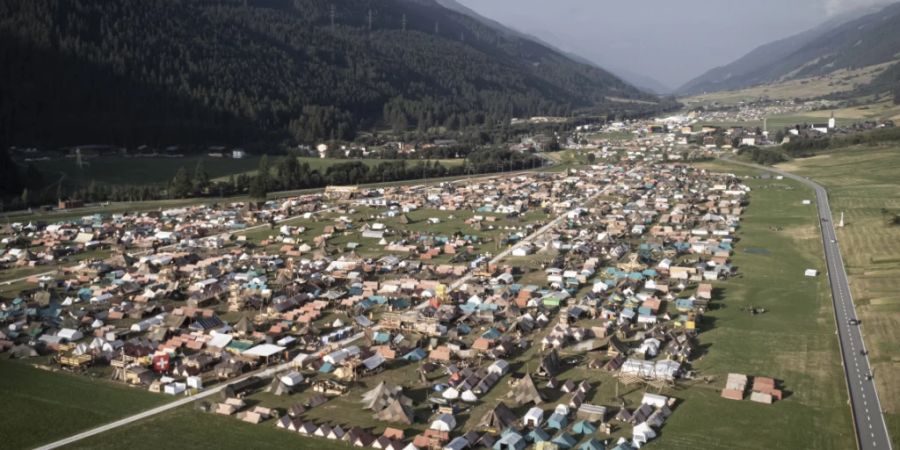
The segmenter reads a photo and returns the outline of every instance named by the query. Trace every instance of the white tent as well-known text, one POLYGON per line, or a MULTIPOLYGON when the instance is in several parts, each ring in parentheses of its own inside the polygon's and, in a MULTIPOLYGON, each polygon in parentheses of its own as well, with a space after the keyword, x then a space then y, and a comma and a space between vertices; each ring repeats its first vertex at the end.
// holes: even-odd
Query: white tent
POLYGON ((267 358, 275 355, 284 351, 285 347, 278 346, 273 344, 261 344, 256 346, 242 352, 242 355, 257 357, 267 358))
POLYGON ((304 378, 302 374, 296 371, 292 371, 286 374, 285 374, 280 377, 280 381, 286 386, 291 387, 298 385, 304 381, 304 378))
POLYGON ((527 426, 539 427, 543 421, 544 411, 540 408, 535 406, 528 410, 523 419, 523 424, 527 426))
POLYGON ((450 400, 454 400, 458 398, 460 394, 458 390, 454 387, 450 387, 443 391, 442 396, 445 399, 450 400))
POLYGON ((633 432, 633 437, 632 439, 635 446, 639 448, 657 436, 655 431, 646 421, 634 427, 633 432))
POLYGON ((455 419, 453 415, 447 414, 441 414, 437 419, 432 422, 429 428, 434 430, 441 431, 449 432, 455 428, 457 424, 455 419))
POLYGON ((471 403, 477 402, 478 398, 475 393, 471 390, 467 390, 461 394, 461 399, 466 402, 471 403))

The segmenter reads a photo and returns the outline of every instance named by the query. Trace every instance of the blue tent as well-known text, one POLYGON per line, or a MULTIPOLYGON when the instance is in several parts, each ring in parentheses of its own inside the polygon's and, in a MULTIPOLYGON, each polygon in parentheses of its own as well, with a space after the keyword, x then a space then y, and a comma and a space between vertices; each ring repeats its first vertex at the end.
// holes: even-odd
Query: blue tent
POLYGON ((560 448, 566 449, 574 447, 578 441, 572 436, 565 432, 563 432, 557 436, 553 438, 551 442, 555 444, 560 448))
POLYGON ((421 348, 416 348, 403 356, 402 359, 409 361, 416 362, 420 361, 427 357, 427 353, 421 348))
POLYGON ((574 433, 584 435, 592 435, 596 433, 597 427, 592 423, 588 421, 584 420, 580 420, 573 425, 572 430, 574 433))
POLYGON ((552 429, 561 430, 565 428, 568 424, 568 419, 566 415, 555 412, 550 416, 547 422, 547 426, 552 429))
POLYGON ((605 445, 601 442, 594 438, 592 438, 587 441, 583 443, 579 446, 579 450, 605 450, 605 445))
POLYGON ((549 441, 551 436, 547 433, 541 428, 536 428, 527 434, 526 438, 533 443, 549 441))

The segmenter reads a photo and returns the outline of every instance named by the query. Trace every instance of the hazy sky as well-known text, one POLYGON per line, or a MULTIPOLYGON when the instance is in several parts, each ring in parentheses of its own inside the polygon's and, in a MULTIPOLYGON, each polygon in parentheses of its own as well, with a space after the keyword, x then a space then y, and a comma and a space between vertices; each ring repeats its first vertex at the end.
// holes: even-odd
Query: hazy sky
POLYGON ((731 62, 757 46, 809 29, 840 13, 860 7, 890 2, 886 0, 569 0, 456 0, 477 12, 511 27, 535 36, 563 50, 575 53, 613 69, 621 69, 651 77, 670 87, 676 87, 711 68, 731 62))

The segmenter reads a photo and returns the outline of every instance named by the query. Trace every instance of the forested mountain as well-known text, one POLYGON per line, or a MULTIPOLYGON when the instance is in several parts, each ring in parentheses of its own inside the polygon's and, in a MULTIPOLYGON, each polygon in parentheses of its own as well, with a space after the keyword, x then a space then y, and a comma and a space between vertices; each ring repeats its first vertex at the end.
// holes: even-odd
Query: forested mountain
POLYGON ((859 68, 887 62, 900 58, 900 4, 893 4, 873 13, 836 18, 814 29, 759 47, 738 60, 725 66, 713 69, 681 87, 678 93, 686 95, 736 89, 787 80, 828 74, 840 69, 859 68))
POLYGON ((578 63, 539 43, 507 34, 429 0, 0 0, 0 145, 105 143, 125 145, 187 143, 310 142, 321 139, 352 139, 358 130, 385 127, 426 130, 439 125, 455 130, 483 124, 493 126, 519 115, 566 115, 583 110, 602 113, 635 114, 660 107, 608 101, 607 97, 656 100, 601 69, 578 63))

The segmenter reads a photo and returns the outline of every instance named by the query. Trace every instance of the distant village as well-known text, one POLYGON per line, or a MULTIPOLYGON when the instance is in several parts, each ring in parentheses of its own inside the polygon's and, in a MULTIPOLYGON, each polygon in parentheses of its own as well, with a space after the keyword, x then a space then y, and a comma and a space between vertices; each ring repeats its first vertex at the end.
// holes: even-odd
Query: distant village
MULTIPOLYGON (((708 328, 703 315, 718 299, 716 285, 737 274, 731 263, 735 237, 751 191, 740 179, 680 165, 667 151, 680 138, 645 130, 655 141, 628 140, 626 157, 615 165, 601 161, 613 154, 596 149, 597 164, 561 172, 533 172, 455 182, 381 188, 333 187, 324 193, 265 202, 202 205, 145 212, 94 214, 53 223, 23 222, 3 225, 0 268, 46 267, 49 272, 28 277, 24 287, 0 305, 0 352, 47 368, 101 377, 164 395, 193 396, 205 411, 311 438, 343 441, 354 446, 387 449, 544 448, 635 449, 653 440, 679 408, 679 399, 663 394, 681 380, 696 378, 690 364, 698 355, 696 336, 708 328), (596 398, 598 386, 612 384, 644 390, 639 400, 596 398), (68 266, 59 258, 95 254, 68 266), (314 412, 330 408, 327 420, 314 412)), ((776 379, 729 374, 721 397, 769 404, 782 398, 776 379)))

